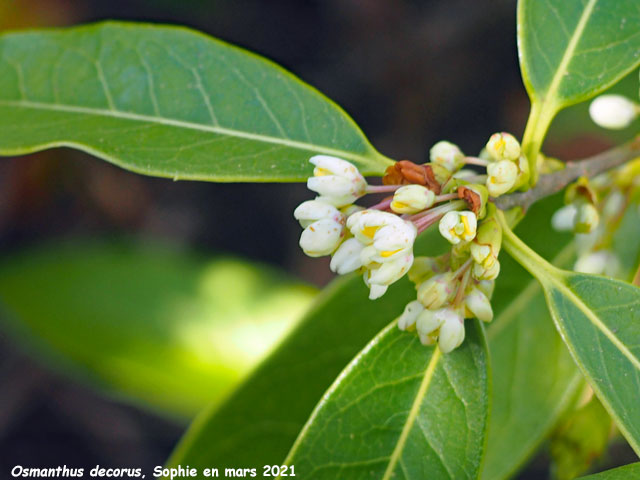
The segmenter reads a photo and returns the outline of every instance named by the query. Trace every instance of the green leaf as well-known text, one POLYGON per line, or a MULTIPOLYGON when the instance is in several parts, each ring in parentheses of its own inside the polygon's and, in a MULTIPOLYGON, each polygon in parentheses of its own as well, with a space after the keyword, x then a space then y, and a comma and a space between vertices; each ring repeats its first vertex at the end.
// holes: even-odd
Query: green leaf
POLYGON ((52 246, 25 251, 0 265, 0 300, 7 326, 48 364, 114 394, 174 415, 191 416, 207 405, 219 402, 271 348, 292 325, 311 300, 314 290, 293 283, 270 269, 260 268, 232 259, 210 260, 161 248, 140 247, 130 244, 75 243, 64 246, 52 246))
POLYGON ((640 463, 634 463, 625 466, 609 470, 599 473, 582 477, 577 480, 640 480, 640 463))
MULTIPOLYGON (((582 383, 582 377, 554 327, 540 286, 526 271, 507 255, 500 255, 501 270, 492 299, 495 318, 487 327, 487 337, 492 360, 492 397, 488 441, 482 475, 485 480, 507 479, 532 456, 573 400, 577 389, 582 383)), ((550 213, 562 205, 562 197, 556 196, 534 205, 517 231, 556 265, 568 266, 574 257, 570 235, 553 233, 549 231, 550 213)))
MULTIPOLYGON (((323 394, 347 364, 380 330, 401 313, 407 303, 415 298, 415 290, 408 280, 404 279, 393 285, 383 297, 374 301, 367 300, 368 292, 360 276, 351 275, 336 280, 320 295, 312 308, 289 336, 220 407, 205 412, 195 421, 178 446, 168 462, 170 466, 189 464, 199 469, 217 465, 235 465, 260 468, 264 465, 282 462, 294 441, 323 394)), ((434 228, 419 236, 416 247, 423 254, 440 254, 448 245, 434 228)))
POLYGON ((552 266, 530 249, 503 224, 505 231, 505 249, 542 284, 550 311, 558 329, 572 355, 601 401, 635 451, 640 454, 640 403, 637 398, 640 387, 640 317, 640 288, 627 283, 603 277, 562 271, 552 266))
POLYGON ((375 151, 355 124, 337 105, 275 64, 254 54, 185 28, 109 22, 67 29, 4 34, 0 39, 0 155, 18 155, 58 146, 77 148, 138 173, 176 179, 219 181, 297 181, 306 179, 312 171, 308 159, 315 154, 333 155, 352 161, 366 174, 381 174, 391 161, 375 151))
POLYGON ((488 388, 488 355, 482 327, 476 320, 466 322, 467 336, 462 346, 449 354, 441 354, 439 348, 425 348, 415 336, 399 331, 394 322, 381 332, 350 364, 324 396, 295 443, 285 463, 295 466, 297 474, 307 479, 363 478, 448 479, 478 478, 484 446, 489 403, 488 388))
POLYGON ((640 64, 640 17, 638 13, 637 0, 520 0, 518 4, 518 44, 523 80, 532 102, 532 109, 523 140, 523 146, 531 165, 535 166, 536 158, 546 132, 555 114, 564 107, 586 100, 609 87, 640 64))

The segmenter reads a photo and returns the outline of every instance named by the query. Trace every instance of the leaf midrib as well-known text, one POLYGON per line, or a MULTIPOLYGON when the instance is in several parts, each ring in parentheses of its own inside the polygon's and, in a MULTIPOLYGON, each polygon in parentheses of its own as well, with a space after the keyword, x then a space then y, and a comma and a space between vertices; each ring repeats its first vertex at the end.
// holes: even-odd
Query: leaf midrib
MULTIPOLYGON (((205 132, 278 145, 282 146, 337 156, 346 159, 355 160, 372 168, 377 167, 372 158, 347 151, 300 141, 247 132, 218 126, 197 123, 157 116, 153 116, 118 110, 94 108, 54 103, 46 103, 21 100, 0 100, 0 106, 79 114, 109 117, 118 119, 143 122, 205 132)), ((391 164, 392 161, 370 148, 367 153, 374 155, 379 162, 391 164)))
POLYGON ((437 366, 441 357, 440 349, 436 347, 430 360, 415 398, 408 416, 406 420, 399 438, 389 459, 389 462, 381 480, 389 480, 394 474, 395 468, 401 456, 407 440, 419 413, 422 403, 427 392, 437 366))
POLYGON ((550 279, 554 286, 570 299, 570 300, 587 318, 618 350, 640 371, 640 361, 614 334, 577 295, 564 283, 557 276, 552 276, 550 279))
MULTIPOLYGON (((549 101, 548 94, 553 94, 560 84, 567 71, 567 68, 571 60, 584 31, 585 28, 590 18, 594 7, 598 0, 589 0, 578 22, 570 39, 564 54, 552 79, 542 100, 544 102, 549 101)), ((558 103, 556 98, 554 96, 554 100, 550 103, 554 104, 558 103)))

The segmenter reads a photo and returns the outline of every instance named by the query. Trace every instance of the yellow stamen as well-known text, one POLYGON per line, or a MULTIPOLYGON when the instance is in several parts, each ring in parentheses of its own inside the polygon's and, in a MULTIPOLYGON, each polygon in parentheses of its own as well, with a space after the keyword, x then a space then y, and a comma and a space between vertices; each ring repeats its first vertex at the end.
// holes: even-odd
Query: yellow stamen
POLYGON ((332 175, 332 172, 326 169, 319 167, 315 167, 314 171, 314 175, 317 176, 323 176, 332 175))
POLYGON ((392 251, 384 251, 379 254, 384 258, 385 258, 389 257, 402 250, 402 248, 392 251))
POLYGON ((365 226, 361 231, 362 234, 367 237, 371 239, 373 239, 374 236, 376 232, 380 227, 378 226, 365 226))
POLYGON ((461 218, 462 222, 464 226, 464 233, 467 235, 472 235, 473 233, 471 230, 466 216, 462 215, 461 218))

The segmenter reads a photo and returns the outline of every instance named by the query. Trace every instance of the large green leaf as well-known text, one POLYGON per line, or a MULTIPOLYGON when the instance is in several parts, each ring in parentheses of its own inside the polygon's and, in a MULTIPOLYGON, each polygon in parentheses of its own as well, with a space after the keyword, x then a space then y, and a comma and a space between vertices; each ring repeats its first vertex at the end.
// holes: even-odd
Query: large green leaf
MULTIPOLYGON (((487 480, 510 479, 512 473, 524 464, 547 436, 573 399, 582 377, 554 327, 540 286, 526 271, 507 255, 501 255, 501 271, 492 300, 495 318, 486 331, 492 359, 492 398, 488 442, 482 477, 487 480)), ((570 235, 549 232, 550 212, 562 205, 561 198, 556 196, 535 205, 518 227, 518 233, 555 264, 567 267, 574 258, 570 235)))
POLYGON ((628 441, 636 452, 640 453, 640 403, 638 399, 640 392, 640 289, 627 283, 604 277, 562 271, 552 266, 530 249, 517 237, 507 229, 505 224, 505 247, 512 256, 536 277, 543 287, 549 308, 559 331, 578 365, 628 441))
POLYGON ((18 155, 58 146, 78 148, 137 173, 180 179, 219 181, 293 181, 306 179, 311 171, 308 159, 315 154, 335 155, 351 161, 368 174, 381 174, 390 161, 374 150, 356 125, 337 105, 278 66, 256 55, 193 31, 182 28, 121 23, 103 23, 67 29, 4 34, 0 38, 0 155, 18 155))
POLYGON ((207 405, 219 402, 271 348, 292 325, 311 300, 313 290, 293 283, 273 271, 230 259, 207 260, 199 256, 181 254, 168 249, 92 243, 33 249, 17 255, 0 265, 0 300, 7 325, 50 365, 54 359, 53 365, 109 392, 173 414, 191 416, 207 405))
MULTIPOLYGON (((372 301, 367 299, 367 290, 360 276, 349 276, 337 280, 318 297, 316 304, 290 335, 219 408, 213 408, 201 415, 193 424, 169 460, 171 466, 188 464, 201 469, 215 465, 236 465, 259 468, 263 465, 282 462, 301 429, 321 397, 350 360, 384 327, 402 312, 404 305, 416 297, 414 287, 405 279, 392 286, 382 298, 372 301)), ((443 248, 447 248, 437 230, 431 229, 418 238, 418 250, 425 254, 442 253, 443 248)))
POLYGON ((640 463, 634 463, 625 466, 609 470, 599 473, 582 477, 578 480, 640 480, 640 463))
POLYGON ((532 110, 523 141, 525 151, 533 165, 546 132, 554 116, 560 109, 587 99, 604 90, 640 64, 640 17, 637 0, 518 0, 518 41, 521 69, 524 82, 532 102, 532 110))
POLYGON ((482 328, 476 320, 466 323, 467 335, 462 346, 445 356, 436 348, 425 348, 418 339, 398 330, 395 321, 379 334, 350 364, 325 395, 298 438, 286 461, 305 479, 326 479, 347 478, 352 480, 369 478, 390 479, 469 479, 478 477, 484 448, 489 403, 488 355, 482 328))

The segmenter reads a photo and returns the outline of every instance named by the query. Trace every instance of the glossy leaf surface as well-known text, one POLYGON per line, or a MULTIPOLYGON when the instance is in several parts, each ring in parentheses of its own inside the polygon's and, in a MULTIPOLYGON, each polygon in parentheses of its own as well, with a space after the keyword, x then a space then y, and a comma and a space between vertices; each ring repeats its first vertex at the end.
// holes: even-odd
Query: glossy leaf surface
MULTIPOLYGON (((239 465, 254 467, 282 462, 317 403, 338 375, 360 350, 383 328, 401 313, 407 303, 415 298, 415 290, 406 278, 393 285, 385 295, 376 301, 367 300, 368 292, 360 276, 348 276, 337 280, 320 295, 312 308, 289 336, 219 408, 213 408, 199 417, 188 431, 169 461, 170 465, 190 465, 203 468, 213 465, 239 465)), ((431 229, 418 239, 417 251, 424 255, 441 253, 447 247, 436 229, 431 229)))
POLYGON ((640 63, 640 17, 637 0, 520 0, 518 6, 518 35, 521 66, 525 84, 532 100, 550 105, 550 109, 555 110, 591 97, 616 82, 640 63))
POLYGON ((535 276, 543 286, 549 307, 557 327, 574 358, 605 407, 612 416, 617 425, 636 452, 640 452, 640 403, 637 398, 640 391, 640 305, 640 288, 627 283, 604 277, 567 272, 554 268, 532 251, 510 231, 505 236, 505 247, 512 256, 535 276))
POLYGON ((162 248, 144 248, 126 244, 96 244, 92 243, 34 249, 15 256, 0 266, 0 303, 6 326, 49 365, 109 392, 174 415, 192 416, 206 406, 220 401, 272 347, 292 325, 309 303, 313 295, 313 289, 295 284, 272 270, 231 259, 208 260, 198 256, 190 256, 162 248))
POLYGON ((578 480, 640 480, 640 463, 634 463, 625 466, 609 470, 599 473, 582 477, 578 480))
POLYGON ((18 155, 58 146, 78 148, 137 173, 179 179, 218 181, 302 181, 312 172, 308 160, 314 154, 334 155, 352 161, 367 174, 381 174, 390 161, 375 151, 355 124, 338 106, 278 66, 256 55, 199 33, 183 28, 121 23, 103 23, 67 29, 4 34, 0 38, 0 155, 18 155))
POLYGON ((448 354, 441 354, 439 349, 433 347, 425 348, 415 336, 398 330, 395 322, 384 330, 355 358, 325 395, 297 440, 287 459, 305 479, 366 478, 393 479, 461 479, 478 477, 483 451, 488 411, 488 357, 483 333, 478 322, 474 320, 465 323, 467 335, 462 346, 448 354))
MULTIPOLYGON (((533 455, 538 447, 542 443, 573 399, 582 377, 553 325, 540 284, 504 252, 500 257, 501 271, 492 300, 495 318, 487 327, 487 335, 492 361, 492 399, 488 442, 482 477, 487 480, 507 479, 533 455)), ((569 266, 574 257, 570 235, 549 232, 550 214, 562 204, 562 199, 557 196, 534 205, 516 231, 547 259, 560 266, 569 266)))

